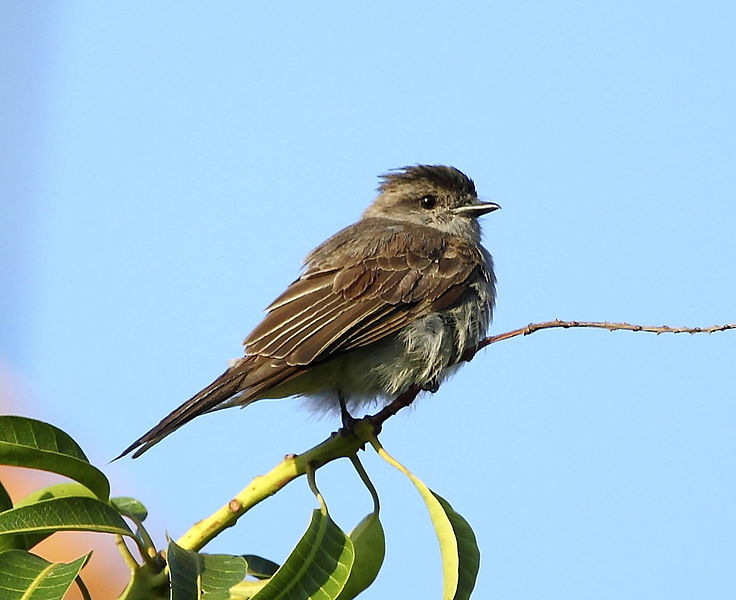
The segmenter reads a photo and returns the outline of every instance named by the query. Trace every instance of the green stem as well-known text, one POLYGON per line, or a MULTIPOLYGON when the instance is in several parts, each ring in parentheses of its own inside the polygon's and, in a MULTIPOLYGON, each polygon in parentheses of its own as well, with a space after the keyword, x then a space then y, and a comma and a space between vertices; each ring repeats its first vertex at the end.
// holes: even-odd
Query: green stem
POLYGON ((307 463, 306 468, 306 475, 310 489, 318 501, 322 515, 328 516, 327 506, 322 495, 317 486, 315 476, 316 469, 312 463, 307 463))
POLYGON ((380 500, 376 489, 364 468, 357 454, 355 454, 349 457, 354 467, 364 484, 370 492, 374 505, 374 511, 377 515, 380 510, 380 500))
POLYGON ((249 485, 239 492, 226 504, 209 516, 195 524, 175 542, 184 549, 198 551, 223 530, 234 525, 241 516, 254 506, 275 493, 295 479, 307 473, 308 468, 316 469, 336 459, 352 456, 374 437, 374 426, 369 416, 355 423, 350 433, 334 433, 326 440, 302 454, 287 456, 269 472, 252 480, 249 485))
POLYGON ((116 534, 115 538, 115 542, 118 548, 118 550, 124 562, 131 572, 131 573, 135 571, 139 566, 126 544, 122 536, 116 534))
POLYGON ((157 555, 157 551, 154 543, 151 537, 143 525, 142 521, 130 515, 126 516, 135 524, 137 529, 136 533, 142 542, 146 552, 141 551, 143 561, 148 561, 157 555))

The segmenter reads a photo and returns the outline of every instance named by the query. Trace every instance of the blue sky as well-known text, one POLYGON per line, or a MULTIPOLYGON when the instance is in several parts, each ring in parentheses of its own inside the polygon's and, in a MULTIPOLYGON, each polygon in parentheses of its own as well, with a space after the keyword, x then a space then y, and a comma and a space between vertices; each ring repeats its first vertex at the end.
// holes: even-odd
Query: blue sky
MULTIPOLYGON (((499 295, 493 333, 552 318, 702 326, 736 321, 734 272, 736 207, 735 8, 731 2, 378 2, 341 3, 3 3, 4 97, 0 102, 4 222, 0 226, 3 271, 2 360, 25 392, 21 412, 48 420, 68 430, 100 466, 219 373, 271 300, 297 275, 301 258, 327 236, 355 220, 372 198, 378 173, 412 163, 452 163, 473 177, 482 196, 504 207, 484 219, 485 243, 496 259, 499 295)), ((483 555, 475 598, 721 598, 734 596, 736 423, 734 334, 665 336, 557 329, 497 344, 482 352, 441 390, 387 423, 381 440, 386 448, 463 514, 475 529, 483 555)), ((289 452, 301 452, 325 438, 337 423, 305 414, 296 400, 282 400, 200 418, 139 459, 107 465, 115 493, 137 496, 149 506, 154 533, 175 537, 289 452)), ((423 505, 406 480, 366 452, 365 463, 382 497, 389 552, 380 579, 365 598, 439 597, 439 558, 423 505)), ((305 481, 288 486, 208 547, 212 551, 257 553, 280 561, 303 530, 314 503, 305 481)), ((320 470, 317 480, 337 522, 349 530, 370 508, 370 500, 346 462, 320 470)))

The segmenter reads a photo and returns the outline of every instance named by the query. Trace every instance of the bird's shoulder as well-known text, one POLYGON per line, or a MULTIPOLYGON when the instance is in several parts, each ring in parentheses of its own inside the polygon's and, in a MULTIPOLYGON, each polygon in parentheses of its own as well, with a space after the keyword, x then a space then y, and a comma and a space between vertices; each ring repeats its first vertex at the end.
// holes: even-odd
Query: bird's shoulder
POLYGON ((325 271, 345 271, 357 268, 368 270, 411 270, 420 273, 455 276, 461 268, 484 264, 486 254, 478 244, 435 228, 414 223, 383 218, 364 218, 338 232, 313 250, 305 259, 303 277, 309 278, 325 271))

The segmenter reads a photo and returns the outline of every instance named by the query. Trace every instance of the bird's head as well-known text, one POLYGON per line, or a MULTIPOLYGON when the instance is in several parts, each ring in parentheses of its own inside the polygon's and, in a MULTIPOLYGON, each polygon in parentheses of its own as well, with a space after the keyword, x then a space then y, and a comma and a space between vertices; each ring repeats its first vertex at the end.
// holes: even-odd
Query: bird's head
POLYGON ((444 232, 478 240, 480 235, 480 230, 477 220, 480 216, 500 208, 498 204, 479 200, 472 180, 459 170, 453 167, 438 165, 416 165, 394 170, 381 176, 377 197, 363 214, 363 218, 382 218, 400 221, 406 221, 438 229, 444 232))

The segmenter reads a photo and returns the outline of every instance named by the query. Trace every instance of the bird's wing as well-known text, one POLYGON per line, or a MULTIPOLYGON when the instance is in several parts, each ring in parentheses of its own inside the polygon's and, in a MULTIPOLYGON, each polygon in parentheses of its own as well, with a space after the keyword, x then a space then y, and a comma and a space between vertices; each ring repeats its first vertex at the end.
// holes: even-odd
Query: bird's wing
POLYGON ((304 274, 290 285, 268 308, 266 317, 244 341, 246 355, 258 355, 279 359, 292 366, 306 366, 326 359, 333 355, 375 342, 397 331, 427 310, 438 310, 454 305, 468 290, 467 283, 477 271, 490 279, 481 251, 457 238, 415 225, 380 226, 362 221, 335 235, 309 256, 304 274))

